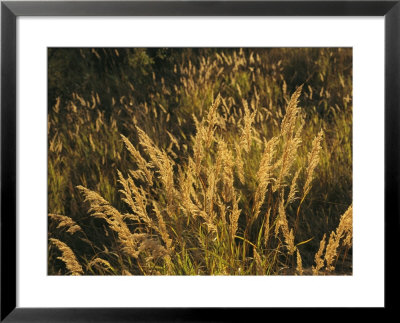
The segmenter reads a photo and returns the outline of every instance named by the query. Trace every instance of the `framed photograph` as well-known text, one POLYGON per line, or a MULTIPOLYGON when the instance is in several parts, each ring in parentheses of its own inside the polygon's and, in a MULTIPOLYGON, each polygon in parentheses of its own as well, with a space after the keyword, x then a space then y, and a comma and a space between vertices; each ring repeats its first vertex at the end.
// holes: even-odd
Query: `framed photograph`
POLYGON ((400 5, 398 1, 1 1, 1 321, 103 322, 234 321, 275 308, 393 308, 389 288, 398 284, 397 274, 392 274, 396 242, 389 239, 399 234, 399 169, 400 5))

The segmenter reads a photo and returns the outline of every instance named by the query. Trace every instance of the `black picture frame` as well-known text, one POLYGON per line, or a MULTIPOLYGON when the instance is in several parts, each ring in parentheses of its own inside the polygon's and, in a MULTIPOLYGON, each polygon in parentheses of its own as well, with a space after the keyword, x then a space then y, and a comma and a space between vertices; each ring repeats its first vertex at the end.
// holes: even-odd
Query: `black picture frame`
POLYGON ((399 284, 398 273, 394 273, 400 224, 399 211, 400 149, 399 145, 400 107, 400 1, 262 1, 85 1, 64 2, 50 1, 1 1, 1 268, 1 321, 10 322, 170 322, 237 321, 244 317, 251 318, 265 315, 266 308, 108 308, 20 308, 16 306, 17 293, 16 276, 17 269, 16 260, 16 193, 17 189, 16 172, 16 135, 17 131, 16 118, 16 39, 17 35, 16 20, 18 16, 384 16, 385 22, 385 185, 385 310, 396 309, 396 295, 392 293, 399 284))

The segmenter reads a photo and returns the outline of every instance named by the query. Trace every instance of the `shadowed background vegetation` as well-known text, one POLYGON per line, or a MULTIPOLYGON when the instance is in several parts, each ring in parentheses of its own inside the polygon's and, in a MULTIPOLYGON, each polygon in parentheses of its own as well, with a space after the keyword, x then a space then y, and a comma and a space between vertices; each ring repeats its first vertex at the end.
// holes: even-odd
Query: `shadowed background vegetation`
MULTIPOLYGON (((300 253, 305 274, 311 272, 311 268, 317 266, 315 257, 322 239, 336 229, 342 216, 352 203, 352 50, 348 48, 254 48, 248 49, 212 48, 49 48, 48 53, 48 234, 49 238, 48 273, 52 275, 77 273, 101 275, 176 274, 293 274, 300 253), (144 157, 152 145, 169 156, 176 179, 171 181, 173 186, 179 183, 179 166, 184 171, 192 170, 188 156, 196 157, 195 139, 200 129, 205 129, 212 124, 216 134, 204 158, 202 167, 210 172, 216 168, 219 148, 227 145, 227 154, 234 156, 232 170, 242 159, 244 179, 240 179, 239 172, 229 175, 237 192, 237 234, 221 233, 223 225, 230 226, 231 220, 215 223, 216 229, 211 228, 206 214, 184 222, 177 214, 184 211, 182 206, 168 201, 168 189, 161 184, 142 183, 141 175, 132 175, 144 192, 135 194, 150 199, 144 209, 157 224, 153 229, 141 229, 141 220, 129 215, 133 210, 123 197, 132 187, 124 188, 122 184, 136 164, 129 147, 130 142, 144 157), (288 142, 281 125, 291 105, 301 107, 293 122, 293 139, 297 136, 294 130, 301 129, 301 138, 286 181, 274 191, 273 186, 279 176, 279 159, 270 161, 276 164, 271 170, 276 176, 272 178, 256 219, 251 221, 247 215, 254 211, 254 193, 260 185, 259 168, 270 139, 277 138, 276 155, 283 156, 288 142), (143 247, 143 259, 121 247, 121 234, 110 225, 112 215, 106 213, 104 201, 99 210, 99 197, 94 197, 91 191, 96 192, 122 215, 130 233, 159 235, 157 256, 143 247), (295 229, 294 243, 297 254, 291 251, 283 228, 281 239, 273 233, 272 220, 278 221, 283 209, 287 217, 286 227, 295 229), (309 191, 302 199, 302 189, 306 186, 310 152, 318 145, 312 143, 322 129, 319 156, 309 191), (271 208, 271 241, 262 245, 261 232, 265 232, 266 215, 271 208), (299 194, 280 208, 281 202, 287 196, 295 175, 299 194), (247 123, 251 126, 249 148, 235 146, 236 142, 242 144, 247 123), (146 148, 140 128, 150 141, 146 148), (209 111, 217 100, 219 112, 209 111), (177 241, 175 247, 167 245, 169 240, 177 241), (160 216, 155 210, 154 201, 160 209, 160 216), (291 97, 298 90, 298 99, 291 97)), ((338 247, 333 269, 326 271, 338 274, 351 274, 351 247, 347 244, 338 247)), ((207 200, 211 181, 203 169, 193 181, 193 200, 197 194, 207 200)), ((216 194, 213 203, 228 210, 235 208, 235 199, 216 194)), ((157 161, 150 156, 147 169, 157 169, 157 161)), ((156 240, 145 240, 148 247, 156 240)))

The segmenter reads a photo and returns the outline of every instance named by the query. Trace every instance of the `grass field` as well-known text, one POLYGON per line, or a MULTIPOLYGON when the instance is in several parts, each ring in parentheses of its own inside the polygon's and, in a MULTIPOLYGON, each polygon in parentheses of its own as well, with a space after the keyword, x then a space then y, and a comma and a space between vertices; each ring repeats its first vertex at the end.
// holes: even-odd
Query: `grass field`
POLYGON ((352 275, 352 48, 346 48, 74 48, 50 48, 48 55, 48 275, 352 275))

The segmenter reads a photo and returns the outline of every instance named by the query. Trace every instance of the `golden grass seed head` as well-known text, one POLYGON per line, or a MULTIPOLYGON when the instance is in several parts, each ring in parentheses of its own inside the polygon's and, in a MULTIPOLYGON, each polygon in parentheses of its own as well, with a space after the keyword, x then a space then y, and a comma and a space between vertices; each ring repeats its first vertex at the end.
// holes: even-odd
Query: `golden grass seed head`
POLYGON ((54 238, 49 238, 50 242, 53 244, 62 252, 62 256, 57 258, 63 261, 71 274, 72 275, 82 275, 83 271, 82 267, 79 263, 74 253, 67 244, 59 240, 54 238))

